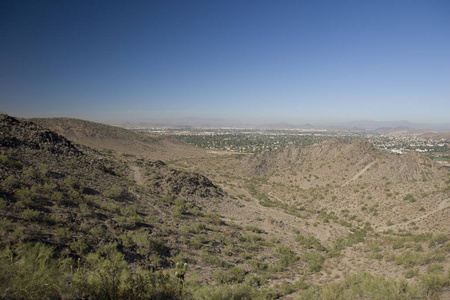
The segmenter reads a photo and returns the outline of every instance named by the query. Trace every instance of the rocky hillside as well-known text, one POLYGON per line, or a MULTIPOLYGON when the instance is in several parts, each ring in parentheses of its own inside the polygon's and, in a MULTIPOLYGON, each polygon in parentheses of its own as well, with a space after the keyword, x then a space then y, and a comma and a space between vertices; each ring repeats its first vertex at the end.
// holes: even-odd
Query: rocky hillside
MULTIPOLYGON (((450 245, 448 227, 448 178, 438 178, 442 171, 421 156, 412 155, 401 158, 380 153, 364 141, 333 140, 307 148, 294 148, 250 157, 233 155, 208 155, 200 151, 182 160, 174 149, 165 149, 172 162, 118 154, 118 158, 99 146, 118 138, 123 147, 132 140, 139 142, 139 138, 109 127, 103 131, 94 124, 80 122, 99 129, 94 135, 95 150, 34 123, 2 115, 0 123, 0 298, 137 299, 329 299, 341 298, 398 299, 448 298, 450 245), (205 170, 208 178, 192 170, 205 170), (240 176, 244 171, 258 176, 240 176), (377 172, 386 172, 384 178, 377 172)), ((82 136, 96 132, 87 127, 82 136)))
POLYGON ((425 156, 415 152, 400 156, 392 155, 377 149, 367 141, 362 139, 351 140, 341 139, 331 139, 314 145, 303 147, 291 147, 270 152, 258 153, 248 158, 241 166, 241 172, 246 175, 259 177, 266 176, 278 176, 280 180, 288 178, 297 180, 297 184, 304 188, 329 185, 345 185, 351 182, 357 182, 364 183, 378 181, 388 177, 390 181, 398 182, 412 180, 430 180, 445 177, 447 173, 441 166, 425 156))
POLYGON ((203 212, 197 203, 215 201, 224 198, 221 190, 205 177, 198 174, 171 169, 162 162, 139 160, 130 165, 103 156, 96 151, 83 146, 76 146, 66 138, 33 123, 2 115, 0 119, 0 233, 1 237, 0 248, 0 297, 27 298, 36 298, 67 295, 71 298, 83 298, 87 295, 109 298, 120 290, 124 298, 178 298, 182 293, 174 276, 158 277, 144 283, 149 289, 141 295, 134 294, 133 281, 159 270, 169 270, 178 263, 190 262, 192 269, 202 268, 203 264, 196 265, 200 251, 188 243, 190 226, 206 233, 203 237, 208 241, 208 226, 215 226, 214 233, 237 230, 222 223, 219 216, 203 212), (101 288, 98 278, 106 279, 107 291, 101 288), (123 286, 113 286, 113 281, 127 279, 132 281, 122 281, 123 286), (125 277, 119 280, 113 278, 120 275, 125 277), (23 262, 28 256, 33 260, 23 262), (113 267, 109 263, 120 264, 113 267))
POLYGON ((1 130, 0 135, 0 146, 5 148, 41 150, 63 155, 72 155, 79 156, 82 154, 80 150, 73 146, 73 144, 67 139, 49 130, 43 128, 31 122, 26 121, 22 122, 12 117, 5 115, 0 115, 0 122, 1 130))
POLYGON ((142 158, 156 160, 166 160, 190 157, 197 157, 207 152, 200 149, 196 149, 174 137, 156 136, 148 134, 134 132, 123 128, 83 120, 68 118, 35 118, 30 121, 59 134, 76 143, 101 151, 105 154, 113 154, 116 158, 127 159, 142 158))

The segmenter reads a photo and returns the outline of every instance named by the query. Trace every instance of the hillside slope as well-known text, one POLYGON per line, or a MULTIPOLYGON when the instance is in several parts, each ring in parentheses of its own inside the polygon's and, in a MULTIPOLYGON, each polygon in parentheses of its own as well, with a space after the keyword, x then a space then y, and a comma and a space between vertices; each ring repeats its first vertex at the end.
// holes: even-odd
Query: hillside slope
POLYGON ((175 137, 167 137, 155 136, 148 134, 135 132, 122 128, 89 121, 69 118, 35 118, 29 120, 59 134, 76 143, 102 151, 106 154, 112 151, 115 156, 121 158, 144 158, 156 160, 167 160, 192 157, 198 157, 207 153, 205 150, 195 148, 179 140, 175 137))
MULTIPOLYGON (((209 156, 178 161, 174 164, 143 158, 122 160, 71 141, 60 135, 33 123, 2 115, 0 122, 0 298, 28 298, 191 299, 296 299, 327 298, 331 291, 340 290, 343 298, 388 298, 397 294, 399 299, 424 298, 428 295, 447 297, 450 243, 446 232, 431 224, 432 234, 422 234, 420 221, 438 220, 447 213, 445 202, 408 221, 416 220, 417 225, 401 224, 394 217, 386 229, 377 227, 377 218, 394 209, 382 203, 392 198, 376 198, 380 185, 362 185, 354 174, 370 172, 371 164, 354 166, 353 180, 303 189, 284 181, 291 171, 280 159, 272 177, 240 177, 234 168, 247 158, 240 156, 209 156), (361 196, 367 202, 378 203, 378 217, 371 207, 361 213, 361 196), (207 166, 208 177, 188 170, 207 166), (420 226, 418 230, 410 230, 410 226, 420 226)), ((430 193, 416 201, 395 199, 398 207, 405 207, 411 212, 411 205, 437 201, 449 191, 442 190, 446 183, 432 174, 421 188, 430 193)), ((334 152, 333 148, 351 149, 352 142, 340 141, 317 146, 318 158, 334 152)), ((414 192, 414 180, 388 185, 393 189, 399 186, 414 192)), ((361 144, 369 150, 362 157, 373 159, 371 147, 361 144)), ((282 154, 293 163, 297 153, 282 154)), ((321 168, 311 158, 309 168, 321 168)), ((345 154, 337 152, 329 163, 345 154)))
POLYGON ((445 177, 448 173, 445 169, 425 156, 415 152, 411 152, 401 156, 389 154, 377 149, 367 141, 362 139, 350 140, 334 138, 314 145, 303 147, 291 147, 269 152, 255 154, 243 163, 240 169, 243 174, 250 176, 270 176, 289 173, 289 177, 297 180, 297 185, 303 188, 331 185, 346 185, 351 182, 368 183, 380 182, 384 178, 397 182, 415 180, 431 180, 445 177), (357 178, 353 177, 361 171, 363 171, 357 178), (371 167, 366 169, 367 165, 371 167))

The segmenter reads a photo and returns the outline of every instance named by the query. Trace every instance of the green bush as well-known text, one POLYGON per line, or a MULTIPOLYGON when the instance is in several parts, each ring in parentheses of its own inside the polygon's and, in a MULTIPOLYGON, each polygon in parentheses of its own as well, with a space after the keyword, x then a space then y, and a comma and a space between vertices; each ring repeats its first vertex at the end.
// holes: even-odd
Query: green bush
POLYGON ((36 197, 35 190, 34 188, 21 187, 15 191, 15 198, 17 199, 16 206, 23 208, 28 207, 32 204, 36 197))
POLYGON ((111 188, 103 192, 103 196, 108 198, 119 199, 123 196, 124 192, 124 190, 120 187, 116 185, 113 185, 111 188))
POLYGON ((61 295, 68 290, 67 280, 69 275, 70 265, 70 259, 62 258, 58 259, 54 257, 54 253, 53 248, 40 243, 34 244, 22 244, 13 249, 8 248, 1 250, 0 261, 0 289, 2 297, 17 299, 23 298, 28 299, 60 298, 61 295))
POLYGON ((233 300, 256 299, 265 299, 256 296, 252 288, 245 284, 238 284, 234 285, 224 285, 215 287, 209 286, 202 286, 193 291, 192 294, 194 299, 205 299, 224 300, 228 300, 233 299, 233 300))
POLYGON ((310 272, 318 272, 322 269, 323 263, 325 260, 325 259, 320 253, 316 252, 310 252, 312 253, 307 253, 304 257, 305 261, 308 263, 308 267, 310 272))
POLYGON ((2 154, 1 156, 0 154, 0 164, 4 166, 15 168, 20 170, 21 168, 22 170, 22 166, 21 162, 15 160, 10 158, 6 155, 2 154))
POLYGON ((433 273, 442 274, 444 270, 444 269, 443 265, 437 264, 432 264, 428 266, 427 267, 427 271, 429 274, 433 273))
POLYGON ((84 239, 80 238, 73 241, 68 244, 70 248, 71 249, 81 257, 88 248, 88 246, 86 243, 84 239))
POLYGON ((257 233, 262 234, 260 233, 265 233, 265 230, 259 228, 255 226, 249 225, 248 225, 244 227, 246 231, 247 230, 255 233, 257 233))
POLYGON ((201 222, 196 222, 198 223, 194 223, 188 226, 186 225, 182 226, 181 225, 179 229, 182 233, 187 234, 197 234, 207 229, 206 225, 205 224, 201 222))
POLYGON ((200 257, 202 260, 204 262, 210 265, 215 266, 226 268, 228 268, 230 265, 217 256, 211 254, 206 251, 202 251, 200 257))
POLYGON ((16 177, 12 175, 11 175, 7 177, 2 182, 5 187, 14 188, 12 187, 17 187, 17 185, 18 181, 16 177))
POLYGON ((26 209, 20 213, 20 217, 25 220, 28 221, 35 221, 39 220, 40 212, 32 209, 26 209))
POLYGON ((219 283, 226 284, 233 284, 243 282, 246 274, 246 272, 244 269, 237 267, 232 267, 227 271, 220 269, 217 270, 213 273, 212 278, 219 283))
POLYGON ((450 286, 450 280, 449 275, 440 274, 434 273, 430 273, 432 274, 427 274, 422 276, 421 279, 421 284, 425 292, 428 297, 428 299, 434 299, 434 298, 438 299, 439 292, 446 287, 450 286))
POLYGON ((244 279, 244 282, 248 285, 253 287, 257 287, 261 285, 262 283, 262 279, 258 276, 254 274, 247 274, 244 279))
POLYGON ((277 271, 282 271, 284 270, 291 265, 297 262, 298 258, 293 251, 291 251, 289 247, 285 245, 279 245, 276 249, 276 253, 281 256, 278 262, 277 269, 277 271))
POLYGON ((408 194, 404 196, 403 200, 412 202, 416 202, 416 200, 412 194, 408 194))
POLYGON ((406 269, 405 276, 407 278, 411 278, 415 277, 418 273, 419 272, 418 269, 415 269, 411 268, 407 270, 406 269))
POLYGON ((126 262, 124 259, 124 255, 116 250, 114 244, 110 244, 93 253, 89 253, 86 257, 85 263, 76 272, 73 277, 73 287, 79 291, 80 295, 90 295, 96 298, 107 299, 118 299, 119 291, 123 289, 127 278, 129 275, 126 262))
POLYGON ((83 188, 83 187, 82 183, 77 180, 74 176, 70 175, 64 179, 64 183, 66 187, 66 188, 81 192, 83 188))
POLYGON ((308 249, 313 249, 313 248, 320 251, 325 251, 326 249, 320 242, 317 238, 313 237, 306 237, 301 235, 297 235, 296 237, 296 241, 303 246, 308 249))
POLYGON ((364 273, 347 276, 343 282, 325 285, 310 286, 310 287, 304 290, 299 290, 298 293, 299 299, 314 299, 333 300, 337 299, 341 300, 348 299, 387 299, 392 300, 415 299, 425 299, 426 295, 419 289, 409 286, 406 281, 396 281, 392 279, 385 279, 364 273))
POLYGON ((445 234, 440 234, 436 235, 433 239, 433 241, 439 244, 445 244, 449 239, 447 235, 445 234))

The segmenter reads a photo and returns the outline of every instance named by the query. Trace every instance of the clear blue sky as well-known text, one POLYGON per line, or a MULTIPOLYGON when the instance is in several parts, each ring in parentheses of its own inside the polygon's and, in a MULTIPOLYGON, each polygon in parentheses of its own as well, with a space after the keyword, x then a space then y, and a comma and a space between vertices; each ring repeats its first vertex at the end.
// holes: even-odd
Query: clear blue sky
POLYGON ((408 120, 414 122, 450 122, 450 1, 360 1, 287 1, 248 1, 244 0, 204 1, 60 1, 0 0, 0 110, 15 116, 72 116, 98 120, 191 117, 210 117, 284 120, 297 123, 348 120, 408 120))

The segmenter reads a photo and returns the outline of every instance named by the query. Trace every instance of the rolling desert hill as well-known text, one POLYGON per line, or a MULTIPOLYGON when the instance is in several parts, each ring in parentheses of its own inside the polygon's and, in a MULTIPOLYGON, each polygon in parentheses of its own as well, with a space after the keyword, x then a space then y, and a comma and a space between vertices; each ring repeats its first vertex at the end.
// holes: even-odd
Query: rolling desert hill
POLYGON ((387 229, 386 222, 394 223, 399 227, 420 223, 422 224, 421 231, 440 230, 450 234, 448 223, 450 208, 449 171, 420 153, 412 152, 400 156, 387 153, 377 149, 365 140, 332 139, 306 147, 292 147, 253 155, 243 162, 238 168, 243 176, 250 176, 259 180, 258 192, 254 193, 277 199, 284 203, 330 210, 337 215, 342 215, 341 211, 359 216, 361 220, 371 222, 373 227, 387 229), (372 207, 374 212, 376 206, 376 214, 361 213, 372 207), (435 212, 431 214, 420 213, 422 210, 435 212))
POLYGON ((449 172, 421 154, 414 153, 398 156, 379 151, 365 140, 332 139, 311 146, 287 148, 255 155, 213 154, 171 138, 154 137, 96 123, 70 119, 20 120, 2 114, 0 121, 0 298, 35 298, 190 299, 447 299, 450 295, 450 181, 449 172))
POLYGON ((206 155, 206 150, 195 148, 181 141, 175 137, 159 136, 138 133, 122 128, 89 121, 69 118, 35 118, 29 120, 59 134, 76 143, 102 151, 115 154, 115 156, 125 158, 130 157, 143 158, 157 160, 166 160, 182 158, 196 157, 206 155))
POLYGON ((266 176, 271 174, 291 172, 291 177, 298 179, 297 183, 302 187, 333 185, 346 185, 353 181, 363 183, 379 181, 383 178, 387 177, 394 182, 429 179, 431 180, 445 177, 448 173, 445 169, 425 156, 415 152, 411 152, 401 156, 389 154, 377 149, 367 141, 362 139, 350 140, 334 138, 308 147, 291 147, 274 151, 255 154, 242 164, 242 171, 245 175, 254 176, 266 176), (305 174, 308 179, 304 180, 305 174))

